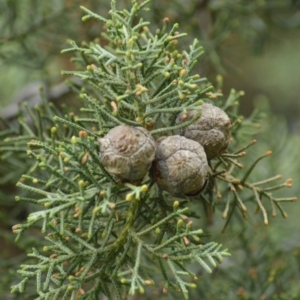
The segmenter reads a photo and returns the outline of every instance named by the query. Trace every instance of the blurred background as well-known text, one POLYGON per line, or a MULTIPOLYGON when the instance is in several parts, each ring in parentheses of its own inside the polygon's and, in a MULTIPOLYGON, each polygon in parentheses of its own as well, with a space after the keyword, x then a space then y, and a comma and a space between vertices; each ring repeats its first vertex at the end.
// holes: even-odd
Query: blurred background
MULTIPOLYGON (((189 33, 179 47, 185 47, 195 38, 199 39, 204 47, 205 53, 196 70, 201 76, 206 77, 214 84, 218 84, 216 75, 222 75, 224 96, 228 95, 232 88, 246 92, 240 103, 240 113, 248 117, 254 109, 260 109, 267 114, 261 125, 261 133, 256 137, 259 142, 253 153, 257 154, 272 149, 274 156, 260 166, 253 176, 282 174, 284 178, 292 177, 295 182, 290 196, 300 195, 300 161, 299 157, 300 109, 300 0, 154 0, 148 5, 149 11, 145 13, 145 19, 152 22, 151 26, 154 30, 162 25, 162 19, 168 17, 171 23, 180 23, 179 31, 189 33)), ((77 100, 72 95, 60 71, 74 69, 69 55, 59 53, 67 46, 67 38, 79 42, 101 38, 102 27, 96 21, 81 22, 82 12, 78 7, 82 5, 106 17, 110 7, 109 0, 58 0, 46 1, 32 0, 0 0, 0 117, 0 130, 8 123, 13 124, 18 117, 18 103, 26 101, 32 106, 41 103, 39 88, 43 86, 48 100, 60 104, 65 102, 69 104, 77 100)), ((267 228, 261 229, 262 220, 256 217, 250 220, 247 225, 239 223, 230 227, 225 235, 219 235, 224 223, 217 212, 214 224, 206 227, 216 241, 221 240, 233 252, 238 250, 239 256, 215 272, 213 276, 200 274, 203 283, 193 296, 202 295, 204 299, 300 299, 300 238, 299 205, 286 203, 285 208, 290 217, 286 220, 279 217, 267 228)), ((25 219, 30 208, 14 203, 14 196, 21 192, 14 187, 21 174, 26 170, 26 150, 24 150, 23 164, 18 160, 8 166, 5 154, 0 147, 0 242, 2 246, 0 253, 0 289, 6 293, 15 278, 15 266, 24 260, 26 249, 36 244, 34 236, 28 237, 15 246, 11 226, 25 219)), ((128 7, 132 1, 126 0, 116 0, 118 7, 128 7)), ((8 299, 23 299, 5 294, 8 299)), ((3 136, 0 131, 0 145, 3 136)))

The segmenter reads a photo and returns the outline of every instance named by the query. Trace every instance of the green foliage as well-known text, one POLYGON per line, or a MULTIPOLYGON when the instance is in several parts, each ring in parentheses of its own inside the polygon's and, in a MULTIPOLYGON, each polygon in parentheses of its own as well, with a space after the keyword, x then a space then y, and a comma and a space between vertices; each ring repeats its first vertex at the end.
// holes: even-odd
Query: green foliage
MULTIPOLYGON (((113 0, 110 18, 105 18, 82 7, 86 15, 82 20, 95 19, 105 24, 105 31, 101 39, 80 45, 70 40, 70 47, 62 52, 71 52, 76 55, 73 59, 80 71, 63 71, 66 75, 78 76, 82 81, 79 96, 81 107, 79 112, 69 112, 64 115, 46 102, 34 112, 27 110, 29 121, 19 120, 18 128, 14 129, 8 124, 1 134, 5 137, 1 145, 7 173, 16 178, 21 170, 15 168, 15 174, 10 174, 11 167, 24 160, 25 144, 30 159, 23 166, 26 170, 17 185, 25 191, 15 200, 35 205, 35 211, 30 213, 25 223, 12 226, 18 240, 25 232, 41 229, 43 240, 28 255, 29 259, 22 265, 19 272, 24 279, 12 287, 12 292, 28 294, 33 299, 98 299, 102 293, 109 299, 123 299, 126 295, 143 294, 158 288, 169 294, 179 290, 187 300, 190 287, 209 297, 213 296, 198 279, 204 271, 210 272, 230 254, 222 245, 214 241, 198 226, 203 204, 208 220, 214 211, 220 211, 226 220, 224 230, 237 219, 241 225, 248 216, 248 210, 254 205, 261 214, 265 225, 269 222, 269 209, 274 217, 278 211, 286 218, 281 202, 295 201, 296 197, 276 196, 272 193, 291 185, 290 179, 278 184, 273 184, 280 176, 268 176, 255 180, 251 179, 261 160, 271 155, 270 151, 257 154, 246 161, 244 170, 242 162, 248 158, 245 151, 255 145, 252 137, 262 116, 255 111, 250 117, 244 120, 238 114, 238 102, 243 93, 232 90, 227 99, 204 78, 194 74, 193 70, 203 51, 196 39, 187 51, 178 51, 177 42, 186 35, 177 31, 178 25, 168 26, 169 20, 164 18, 163 26, 154 33, 149 29, 150 24, 135 16, 149 1, 139 4, 134 1, 131 11, 117 10, 113 0), (97 138, 105 135, 109 129, 123 123, 147 128, 156 138, 188 125, 200 117, 202 102, 213 103, 226 111, 233 122, 232 140, 228 151, 210 162, 211 172, 206 189, 197 197, 174 198, 158 189, 149 177, 138 183, 119 182, 106 171, 99 161, 97 138), (184 112, 196 108, 200 113, 192 120, 174 127, 174 120, 179 112, 184 112), (34 293, 32 288, 27 285, 35 285, 34 293)), ((218 76, 218 89, 222 79, 218 76)), ((244 271, 237 268, 238 275, 244 271)))

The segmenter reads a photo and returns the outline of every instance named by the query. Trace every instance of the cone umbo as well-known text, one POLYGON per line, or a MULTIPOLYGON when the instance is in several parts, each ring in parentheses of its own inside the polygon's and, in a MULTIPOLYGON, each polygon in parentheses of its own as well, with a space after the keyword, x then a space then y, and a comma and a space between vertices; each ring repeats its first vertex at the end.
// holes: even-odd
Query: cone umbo
POLYGON ((163 137, 158 141, 155 154, 155 160, 154 160, 150 171, 150 175, 161 189, 166 191, 174 196, 191 195, 196 194, 202 190, 206 182, 209 168, 205 152, 202 146, 198 143, 194 141, 178 135, 163 137))
POLYGON ((144 127, 134 127, 123 124, 112 129, 102 138, 98 139, 100 146, 100 155, 99 153, 100 161, 109 173, 124 181, 132 181, 141 180, 147 174, 155 155, 155 142, 150 133, 144 127))
MULTIPOLYGON (((204 147, 207 157, 209 160, 217 156, 226 150, 229 140, 231 129, 231 121, 227 114, 221 109, 213 105, 205 102, 202 106, 202 112, 201 116, 197 121, 190 125, 186 127, 176 131, 175 133, 186 137, 199 143, 204 147)), ((186 113, 180 113, 177 117, 175 123, 177 125, 192 119, 199 112, 196 110, 191 110, 186 113)))

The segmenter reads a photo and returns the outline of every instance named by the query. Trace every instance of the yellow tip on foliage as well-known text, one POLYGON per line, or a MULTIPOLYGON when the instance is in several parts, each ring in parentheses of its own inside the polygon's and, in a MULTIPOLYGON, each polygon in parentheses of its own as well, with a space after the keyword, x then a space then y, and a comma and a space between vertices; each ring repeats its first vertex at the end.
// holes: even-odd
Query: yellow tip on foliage
POLYGON ((272 155, 272 151, 268 150, 270 151, 267 151, 265 155, 268 156, 272 155))

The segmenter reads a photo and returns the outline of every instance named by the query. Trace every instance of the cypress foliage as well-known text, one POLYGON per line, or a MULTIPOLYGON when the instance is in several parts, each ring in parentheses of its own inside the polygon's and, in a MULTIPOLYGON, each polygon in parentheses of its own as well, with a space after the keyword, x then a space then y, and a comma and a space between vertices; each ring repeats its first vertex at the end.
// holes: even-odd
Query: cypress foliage
MULTIPOLYGON (((208 225, 220 216, 224 219, 222 233, 227 229, 246 228, 245 222, 253 217, 253 210, 260 216, 259 224, 267 225, 278 213, 286 219, 285 202, 293 202, 298 199, 284 191, 292 186, 292 180, 272 173, 265 161, 271 159, 272 151, 261 148, 253 137, 265 115, 256 109, 247 119, 239 114, 239 101, 244 93, 232 89, 228 96, 222 93, 222 78, 218 75, 216 87, 194 71, 204 52, 197 38, 183 51, 180 42, 187 35, 179 31, 178 24, 172 25, 166 17, 160 29, 152 30, 151 24, 139 17, 142 10, 147 10, 150 0, 139 3, 133 0, 131 9, 119 10, 115 1, 111 1, 111 8, 106 18, 84 7, 83 21, 94 21, 104 28, 101 38, 88 43, 79 44, 71 40, 62 55, 71 54, 78 71, 63 70, 62 75, 80 78, 71 87, 78 94, 76 108, 61 110, 49 102, 41 89, 43 104, 32 109, 25 104, 21 108, 17 128, 3 121, 1 148, 3 167, 7 172, 4 182, 23 174, 17 184, 20 191, 15 200, 31 207, 26 221, 12 226, 18 242, 32 234, 39 238, 18 271, 23 279, 12 285, 12 293, 20 293, 29 299, 98 299, 104 295, 109 299, 123 299, 138 294, 151 298, 153 293, 165 298, 174 297, 193 299, 196 295, 210 299, 225 299, 237 297, 244 299, 257 299, 268 293, 276 295, 273 283, 282 266, 279 262, 281 257, 290 264, 299 261, 299 253, 292 257, 292 248, 287 249, 287 255, 280 250, 264 253, 262 246, 248 261, 247 270, 240 266, 230 266, 229 262, 241 262, 234 247, 243 249, 250 256, 253 250, 250 234, 253 229, 243 230, 227 248, 222 246, 222 238, 217 234, 208 234, 208 225), (120 180, 106 170, 99 157, 99 138, 106 136, 110 129, 122 124, 146 128, 156 141, 192 124, 201 117, 203 103, 210 103, 224 110, 231 119, 231 139, 227 150, 209 161, 209 174, 205 188, 197 195, 172 196, 158 187, 150 175, 136 181, 120 180), (229 285, 220 284, 222 277, 232 273, 237 274, 228 277, 240 287, 233 295, 229 285), (175 125, 176 116, 197 110, 194 118, 175 125), (265 282, 264 286, 255 281, 258 277, 265 282), (250 294, 251 286, 255 286, 255 293, 250 294), (253 261, 257 262, 257 268, 251 267, 253 261), (249 275, 251 283, 244 281, 249 275), (271 265, 275 261, 279 266, 271 265)), ((289 269, 285 274, 287 280, 293 280, 297 270, 289 269)), ((258 237, 258 243, 268 240, 267 228, 258 237)), ((299 290, 287 291, 283 297, 299 296, 299 290)))

